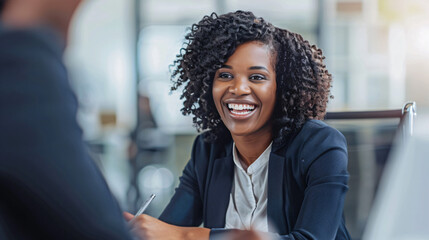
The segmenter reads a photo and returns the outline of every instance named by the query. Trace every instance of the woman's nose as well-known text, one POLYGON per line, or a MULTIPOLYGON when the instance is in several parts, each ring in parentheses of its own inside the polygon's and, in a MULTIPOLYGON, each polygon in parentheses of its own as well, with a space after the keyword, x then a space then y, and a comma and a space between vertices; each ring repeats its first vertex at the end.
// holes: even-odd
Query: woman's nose
POLYGON ((251 90, 249 86, 247 78, 237 78, 230 82, 232 83, 232 84, 229 89, 229 92, 236 95, 246 95, 251 93, 251 90))

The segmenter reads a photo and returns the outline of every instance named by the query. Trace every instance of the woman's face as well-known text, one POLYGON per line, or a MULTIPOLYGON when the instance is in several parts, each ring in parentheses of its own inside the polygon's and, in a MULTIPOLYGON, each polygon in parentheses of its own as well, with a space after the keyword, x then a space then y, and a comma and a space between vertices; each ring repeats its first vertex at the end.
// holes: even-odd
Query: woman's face
POLYGON ((260 136, 257 134, 271 134, 272 128, 271 116, 272 118, 276 97, 276 75, 274 67, 274 60, 269 46, 257 41, 253 41, 239 45, 235 51, 229 58, 225 64, 215 74, 213 85, 213 100, 224 124, 229 130, 233 136, 260 136))

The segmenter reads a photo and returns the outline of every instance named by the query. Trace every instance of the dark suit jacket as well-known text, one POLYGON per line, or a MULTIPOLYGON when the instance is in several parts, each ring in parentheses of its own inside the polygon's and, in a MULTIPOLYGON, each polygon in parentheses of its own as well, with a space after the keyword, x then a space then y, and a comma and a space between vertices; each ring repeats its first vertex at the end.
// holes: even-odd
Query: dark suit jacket
POLYGON ((56 33, 44 28, 28 30, 8 30, 0 25, 0 227, 2 239, 131 239, 117 203, 111 194, 99 170, 90 158, 82 140, 82 132, 76 121, 77 101, 69 85, 65 68, 62 61, 63 48, 59 37, 56 33))
MULTIPOLYGON (((344 136, 336 130, 317 120, 308 120, 300 131, 285 144, 273 144, 272 150, 269 161, 268 180, 268 193, 267 214, 271 224, 269 230, 280 234, 282 239, 318 239, 322 240, 335 239, 350 239, 343 218, 343 205, 345 194, 348 188, 347 155, 346 142, 344 136)), ((172 199, 160 217, 160 219, 169 223, 182 226, 198 226, 203 222, 205 227, 212 229, 210 235, 212 237, 224 232, 225 218, 234 176, 234 165, 232 157, 232 140, 222 144, 211 144, 203 141, 203 136, 199 135, 195 141, 192 152, 191 158, 184 170, 178 187, 172 199)))

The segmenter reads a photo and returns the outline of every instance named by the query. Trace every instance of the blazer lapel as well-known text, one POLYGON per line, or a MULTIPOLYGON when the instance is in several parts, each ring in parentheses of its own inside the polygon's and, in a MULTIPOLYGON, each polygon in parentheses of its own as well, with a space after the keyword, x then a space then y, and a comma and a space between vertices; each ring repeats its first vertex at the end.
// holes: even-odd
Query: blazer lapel
POLYGON ((284 157, 278 155, 272 151, 270 155, 268 173, 268 184, 267 215, 269 222, 269 231, 272 232, 284 233, 287 232, 287 228, 286 221, 284 214, 284 184, 284 166, 285 162, 284 157))
MULTIPOLYGON (((234 163, 232 157, 232 143, 227 145, 227 157, 219 158, 214 161, 207 193, 207 205, 205 206, 206 214, 204 227, 212 228, 223 228, 225 225, 225 218, 230 198, 230 195, 234 178, 234 163)), ((284 168, 285 160, 282 153, 285 148, 285 145, 274 145, 270 155, 268 173, 268 190, 267 215, 269 222, 269 231, 274 232, 283 233, 287 232, 286 220, 284 214, 284 168)))
POLYGON ((234 174, 234 165, 232 157, 232 154, 227 157, 216 159, 213 166, 212 170, 212 174, 210 180, 208 188, 208 192, 206 210, 205 226, 211 228, 223 228, 225 225, 225 220, 226 212, 228 207, 234 174))

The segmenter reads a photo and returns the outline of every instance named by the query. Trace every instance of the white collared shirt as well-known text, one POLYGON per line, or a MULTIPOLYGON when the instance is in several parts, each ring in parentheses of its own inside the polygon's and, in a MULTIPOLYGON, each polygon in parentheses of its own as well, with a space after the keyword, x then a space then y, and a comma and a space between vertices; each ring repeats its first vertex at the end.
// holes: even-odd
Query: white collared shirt
POLYGON ((268 166, 269 158, 272 146, 272 142, 267 148, 247 169, 247 171, 243 169, 241 161, 239 159, 234 142, 233 147, 233 160, 235 164, 234 171, 234 180, 230 196, 230 199, 226 215, 226 219, 225 228, 248 229, 252 228, 259 231, 268 232, 267 209, 268 176, 268 166))

